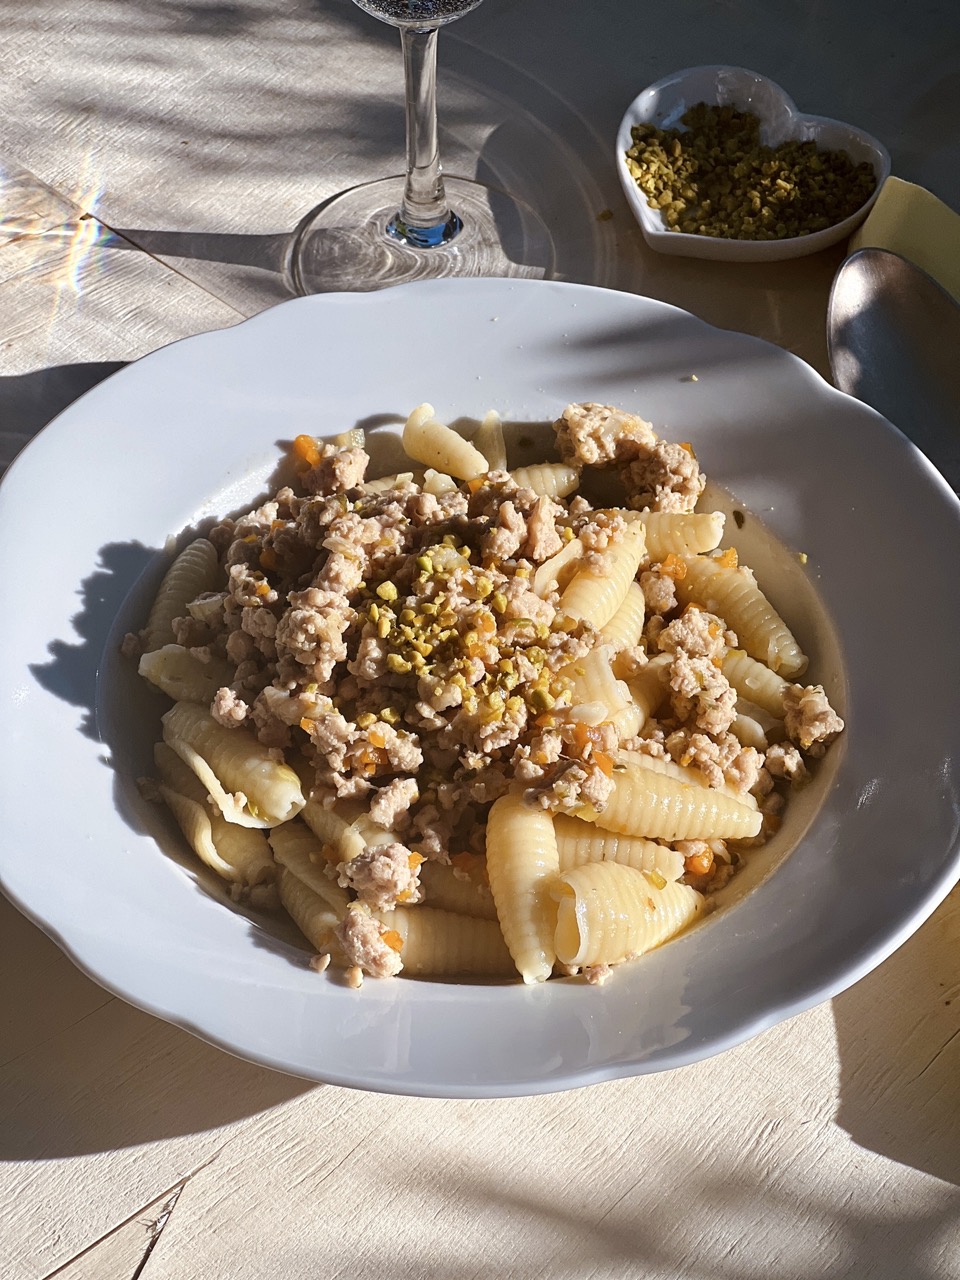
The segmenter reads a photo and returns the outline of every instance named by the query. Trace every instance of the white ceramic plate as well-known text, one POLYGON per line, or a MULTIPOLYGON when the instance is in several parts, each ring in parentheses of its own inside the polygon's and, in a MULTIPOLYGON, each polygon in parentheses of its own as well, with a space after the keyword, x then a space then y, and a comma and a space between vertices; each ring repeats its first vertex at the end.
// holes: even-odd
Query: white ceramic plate
POLYGON ((960 606, 949 585, 960 557, 959 503, 918 451, 873 411, 833 390, 795 357, 755 339, 711 328, 683 311, 639 297, 559 283, 450 280, 363 295, 329 295, 293 301, 229 330, 187 339, 131 365, 69 408, 24 451, 0 486, 0 529, 15 597, 5 616, 0 757, 0 875, 5 891, 94 978, 130 1001, 248 1058, 306 1077, 381 1090, 444 1096, 492 1096, 534 1093, 679 1066, 724 1049, 841 990, 870 970, 917 928, 958 877, 956 760, 960 752, 960 688, 954 679, 960 606), (769 846, 740 879, 740 899, 598 989, 564 980, 536 988, 369 980, 358 993, 307 969, 306 952, 233 907, 187 855, 162 816, 140 799, 133 779, 148 767, 160 706, 115 649, 123 631, 139 622, 162 567, 166 535, 251 501, 267 487, 286 440, 404 414, 426 398, 448 419, 497 407, 511 420, 548 421, 571 399, 591 399, 633 406, 675 438, 694 442, 705 468, 749 513, 737 538, 793 621, 850 724, 783 827, 792 855, 769 846), (760 516, 789 548, 771 554, 760 516))
POLYGON ((755 72, 734 66, 712 65, 679 70, 648 87, 629 105, 618 130, 616 164, 623 190, 649 246, 660 253, 737 262, 758 262, 782 260, 809 255, 848 238, 866 217, 890 171, 890 157, 885 147, 876 139, 855 127, 827 117, 802 114, 780 85, 755 72), (878 180, 873 194, 856 213, 829 228, 806 235, 771 241, 724 239, 669 230, 659 210, 651 209, 626 165, 625 152, 632 146, 632 126, 645 122, 666 129, 676 128, 687 110, 699 102, 751 111, 761 120, 761 142, 774 147, 788 139, 813 140, 821 150, 845 150, 856 164, 864 161, 872 165, 878 180))

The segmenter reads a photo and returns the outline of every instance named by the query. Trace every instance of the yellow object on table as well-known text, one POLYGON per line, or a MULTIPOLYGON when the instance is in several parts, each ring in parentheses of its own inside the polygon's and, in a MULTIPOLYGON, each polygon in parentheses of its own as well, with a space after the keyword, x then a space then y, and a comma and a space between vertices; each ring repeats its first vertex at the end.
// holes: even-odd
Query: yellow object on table
POLYGON ((875 247, 890 250, 909 260, 925 271, 960 302, 960 215, 923 187, 892 176, 886 180, 871 213, 851 238, 848 249, 850 254, 862 248, 875 247))

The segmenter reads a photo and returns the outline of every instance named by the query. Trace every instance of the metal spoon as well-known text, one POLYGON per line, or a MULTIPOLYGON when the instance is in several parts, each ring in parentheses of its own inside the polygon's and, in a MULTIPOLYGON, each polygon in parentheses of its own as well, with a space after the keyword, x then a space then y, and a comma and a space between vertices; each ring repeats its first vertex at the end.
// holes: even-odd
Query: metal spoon
POLYGON ((829 355, 834 384, 878 411, 907 435, 924 452, 954 488, 960 492, 960 304, 921 269, 894 252, 866 247, 847 258, 836 273, 828 305, 827 332, 829 355))

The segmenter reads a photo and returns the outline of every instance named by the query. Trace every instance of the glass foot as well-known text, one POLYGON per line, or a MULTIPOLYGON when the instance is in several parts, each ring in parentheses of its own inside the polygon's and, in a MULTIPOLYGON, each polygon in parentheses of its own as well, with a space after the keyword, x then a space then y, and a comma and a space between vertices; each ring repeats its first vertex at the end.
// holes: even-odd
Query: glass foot
POLYGON ((346 291, 371 291, 396 284, 439 277, 474 276, 548 278, 553 274, 554 254, 550 232, 531 208, 495 188, 474 181, 444 176, 444 187, 454 215, 434 236, 404 225, 398 215, 404 187, 403 177, 385 179, 355 187, 328 200, 305 217, 292 237, 285 270, 289 286, 298 294, 346 291))

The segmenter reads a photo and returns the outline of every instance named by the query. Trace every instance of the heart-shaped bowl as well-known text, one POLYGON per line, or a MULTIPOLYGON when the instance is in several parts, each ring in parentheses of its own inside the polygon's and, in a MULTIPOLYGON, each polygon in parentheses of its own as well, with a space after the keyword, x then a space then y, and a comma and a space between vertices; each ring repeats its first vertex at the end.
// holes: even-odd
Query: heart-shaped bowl
POLYGON ((616 140, 616 163, 623 189, 648 245, 659 253, 737 262, 767 262, 805 256, 846 239, 866 217, 890 171, 890 157, 885 147, 876 139, 853 126, 826 117, 802 114, 781 86, 755 72, 734 66, 712 65, 679 70, 647 87, 629 106, 621 122, 616 140), (659 209, 652 208, 628 168, 625 155, 633 143, 631 130, 637 124, 652 124, 662 129, 682 128, 681 119, 688 109, 699 103, 748 111, 759 117, 761 143, 775 147, 789 139, 815 142, 818 150, 845 151, 854 163, 866 162, 873 168, 877 181, 873 192, 854 214, 826 228, 806 234, 774 240, 744 240, 669 230, 659 209))

